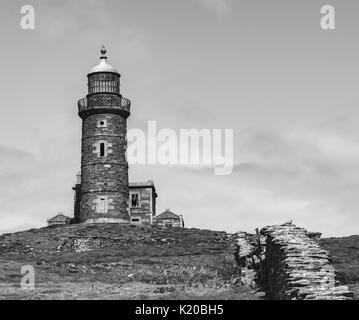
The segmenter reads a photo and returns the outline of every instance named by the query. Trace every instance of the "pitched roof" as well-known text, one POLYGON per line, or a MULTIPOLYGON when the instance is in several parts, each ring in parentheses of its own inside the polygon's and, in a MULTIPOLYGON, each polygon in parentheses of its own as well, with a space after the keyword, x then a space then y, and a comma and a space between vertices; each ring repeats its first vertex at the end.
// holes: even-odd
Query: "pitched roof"
POLYGON ((175 214, 169 210, 164 211, 162 214, 161 214, 156 217, 156 220, 163 219, 180 219, 180 216, 179 216, 175 214))
POLYGON ((71 219, 71 218, 66 216, 62 214, 59 214, 57 215, 52 218, 46 221, 49 221, 47 222, 54 221, 61 221, 71 219))

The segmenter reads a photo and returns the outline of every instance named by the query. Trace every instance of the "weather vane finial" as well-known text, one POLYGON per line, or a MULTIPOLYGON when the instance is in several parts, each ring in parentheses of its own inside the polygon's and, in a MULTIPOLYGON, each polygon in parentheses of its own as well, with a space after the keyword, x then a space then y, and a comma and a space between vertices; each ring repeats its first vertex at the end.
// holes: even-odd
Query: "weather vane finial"
POLYGON ((106 47, 103 45, 102 44, 101 53, 101 59, 107 59, 106 53, 107 53, 106 47))

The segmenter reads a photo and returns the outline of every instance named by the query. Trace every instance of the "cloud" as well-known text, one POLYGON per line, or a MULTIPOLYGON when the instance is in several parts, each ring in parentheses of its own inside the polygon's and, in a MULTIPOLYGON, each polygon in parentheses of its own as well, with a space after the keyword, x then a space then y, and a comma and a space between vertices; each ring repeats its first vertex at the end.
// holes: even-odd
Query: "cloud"
POLYGON ((96 30, 106 25, 111 17, 111 12, 108 8, 108 4, 104 1, 88 0, 71 1, 67 0, 59 2, 52 0, 41 4, 38 9, 36 18, 38 23, 37 30, 38 30, 49 36, 59 38, 57 37, 76 33, 87 29, 96 30))
POLYGON ((230 9, 230 7, 229 0, 196 0, 198 3, 208 10, 214 13, 219 16, 223 16, 229 13, 230 9))
MULTIPOLYGON (((72 211, 72 196, 71 183, 74 179, 67 165, 64 164, 64 158, 60 157, 56 159, 49 155, 44 155, 38 159, 32 153, 16 148, 5 146, 0 146, 0 233, 9 231, 29 228, 34 227, 43 226, 48 218, 65 209, 66 213, 71 215, 72 211)), ((64 150, 62 144, 59 150, 64 150)), ((57 143, 53 140, 52 144, 57 143)))
POLYGON ((340 226, 350 232, 357 232, 351 224, 358 219, 356 214, 359 203, 356 196, 359 192, 359 139, 348 132, 343 132, 334 128, 330 130, 315 126, 280 132, 261 132, 256 134, 243 143, 243 149, 242 156, 245 161, 238 165, 235 170, 237 177, 246 190, 252 190, 252 209, 259 206, 254 202, 266 203, 268 214, 272 211, 285 213, 281 208, 282 204, 291 201, 292 205, 287 208, 288 217, 306 224, 313 224, 318 229, 333 232, 340 226), (331 227, 324 227, 329 221, 336 221, 331 227), (261 189, 264 194, 260 195, 261 189), (253 195, 254 191, 258 195, 253 195))
MULTIPOLYGON (((359 187, 359 138, 351 128, 353 127, 350 121, 341 125, 335 122, 328 122, 325 126, 318 123, 294 126, 286 129, 254 131, 240 138, 240 162, 236 165, 232 175, 224 177, 215 177, 212 170, 206 167, 196 171, 191 168, 181 168, 181 173, 176 174, 186 181, 176 180, 180 187, 174 194, 181 194, 181 200, 184 204, 184 216, 193 224, 197 226, 205 224, 207 228, 218 228, 232 231, 241 230, 251 231, 255 228, 268 224, 279 223, 293 219, 297 224, 312 230, 321 231, 327 236, 338 236, 358 233, 359 218, 357 214, 359 187), (186 184, 199 187, 200 194, 195 193, 195 187, 186 187, 186 184)), ((176 203, 177 199, 173 198, 170 202, 176 203)), ((167 185, 168 190, 174 187, 167 185)))
POLYGON ((32 161, 35 157, 30 153, 26 151, 22 150, 13 147, 5 146, 1 146, 0 144, 0 174, 5 174, 9 166, 13 167, 17 167, 19 163, 23 163, 23 161, 32 161))

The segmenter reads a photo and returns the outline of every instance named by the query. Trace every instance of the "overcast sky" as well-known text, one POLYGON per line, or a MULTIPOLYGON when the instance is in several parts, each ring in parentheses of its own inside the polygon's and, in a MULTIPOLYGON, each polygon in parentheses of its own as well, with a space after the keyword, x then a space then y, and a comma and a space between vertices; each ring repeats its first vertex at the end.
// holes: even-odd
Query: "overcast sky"
POLYGON ((167 208, 184 215, 186 226, 231 231, 252 231, 257 227, 293 220, 296 224, 329 236, 359 234, 359 40, 359 1, 277 0, 120 0, 34 1, 2 0, 0 6, 1 71, 0 148, 0 233, 45 225, 47 219, 60 212, 73 216, 73 187, 80 163, 81 121, 77 114, 77 100, 86 96, 86 74, 98 61, 100 45, 107 45, 109 61, 122 75, 122 94, 132 100, 132 113, 128 122, 129 128, 147 129, 147 120, 156 120, 159 128, 185 129, 190 128, 233 128, 235 136, 235 168, 230 176, 215 176, 212 169, 193 169, 179 166, 139 165, 130 167, 130 181, 154 180, 158 191, 158 213, 167 208), (26 4, 34 5, 36 12, 36 30, 26 32, 20 28, 20 7, 26 4), (336 30, 324 31, 320 28, 320 7, 329 3, 336 8, 336 30))

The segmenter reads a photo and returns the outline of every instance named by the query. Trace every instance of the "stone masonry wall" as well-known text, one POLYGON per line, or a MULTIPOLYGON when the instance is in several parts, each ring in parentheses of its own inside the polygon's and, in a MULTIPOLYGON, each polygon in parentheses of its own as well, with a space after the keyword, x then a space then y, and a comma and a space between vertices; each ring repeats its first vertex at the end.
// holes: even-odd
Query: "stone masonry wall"
POLYGON ((104 221, 125 223, 129 222, 128 201, 129 196, 128 177, 128 166, 126 158, 126 145, 127 147, 126 135, 127 127, 125 118, 119 115, 110 113, 88 115, 83 120, 82 143, 81 191, 81 197, 80 218, 81 222, 106 222, 104 221), (105 143, 105 155, 100 158, 100 143, 105 143))
POLYGON ((291 223, 281 225, 269 226, 264 228, 259 232, 266 238, 265 255, 265 260, 263 266, 265 281, 267 288, 267 294, 271 299, 286 300, 347 300, 353 298, 353 293, 349 292, 347 286, 336 286, 335 275, 335 271, 330 258, 329 252, 321 248, 317 240, 319 234, 315 233, 310 233, 305 229, 297 227, 291 223))

